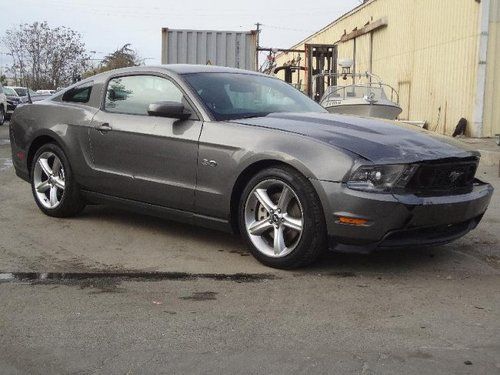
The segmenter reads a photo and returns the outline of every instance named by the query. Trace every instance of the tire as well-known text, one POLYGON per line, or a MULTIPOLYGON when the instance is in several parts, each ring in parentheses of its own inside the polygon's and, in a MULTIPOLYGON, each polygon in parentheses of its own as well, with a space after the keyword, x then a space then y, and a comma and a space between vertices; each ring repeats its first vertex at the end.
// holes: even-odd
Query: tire
POLYGON ((57 217, 68 217, 73 216, 81 212, 84 208, 85 204, 80 195, 79 189, 73 177, 71 166, 66 156, 61 148, 57 145, 53 143, 47 143, 39 148, 35 154, 31 167, 31 181, 32 191, 35 201, 42 212, 48 216, 57 217))
POLYGON ((238 210, 240 231, 255 258, 267 266, 283 269, 291 269, 306 266, 316 261, 326 248, 327 237, 325 219, 320 201, 313 187, 305 177, 292 168, 284 166, 279 166, 266 169, 256 174, 248 183, 243 191, 238 210))
POLYGON ((3 105, 0 108, 0 125, 1 127, 4 123, 6 119, 6 115, 3 105))

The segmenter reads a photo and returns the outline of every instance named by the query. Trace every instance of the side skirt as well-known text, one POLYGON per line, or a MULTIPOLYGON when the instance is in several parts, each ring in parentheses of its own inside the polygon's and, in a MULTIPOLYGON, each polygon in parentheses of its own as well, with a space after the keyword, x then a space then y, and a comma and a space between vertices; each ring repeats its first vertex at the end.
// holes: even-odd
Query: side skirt
POLYGON ((221 219, 202 215, 191 212, 179 210, 147 203, 108 195, 89 191, 82 190, 81 193, 85 199, 92 203, 99 204, 104 204, 125 209, 141 214, 158 217, 166 219, 203 227, 229 233, 234 233, 228 220, 221 219))

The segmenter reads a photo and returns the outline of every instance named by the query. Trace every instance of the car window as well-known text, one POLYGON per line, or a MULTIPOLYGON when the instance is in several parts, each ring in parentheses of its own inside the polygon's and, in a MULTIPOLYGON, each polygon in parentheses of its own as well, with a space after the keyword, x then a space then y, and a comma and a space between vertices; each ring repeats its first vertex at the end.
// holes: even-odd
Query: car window
POLYGON ((26 96, 27 94, 27 90, 26 88, 18 87, 16 88, 14 88, 14 89, 19 96, 26 96))
POLYGON ((156 102, 169 101, 183 103, 183 93, 174 83, 167 79, 155 76, 139 75, 134 76, 118 77, 110 80, 106 92, 105 109, 110 112, 143 115, 147 115, 149 105, 156 102))
POLYGON ((4 91, 6 95, 13 96, 18 96, 15 90, 9 87, 4 87, 4 91))
POLYGON ((62 101, 67 102, 82 103, 86 103, 89 101, 92 89, 93 82, 87 82, 79 86, 75 87, 67 91, 63 94, 62 101))

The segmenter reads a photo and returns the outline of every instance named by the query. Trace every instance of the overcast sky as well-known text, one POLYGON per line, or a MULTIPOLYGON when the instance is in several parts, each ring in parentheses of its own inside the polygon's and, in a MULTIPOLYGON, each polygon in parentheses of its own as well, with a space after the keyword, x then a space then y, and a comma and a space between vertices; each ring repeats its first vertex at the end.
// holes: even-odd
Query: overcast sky
MULTIPOLYGON (((268 47, 289 47, 327 24, 360 3, 362 0, 318 0, 311 2, 300 0, 277 1, 273 0, 204 0, 183 0, 179 1, 161 0, 18 0, 12 1, 0 0, 0 12, 2 20, 0 24, 0 35, 4 35, 6 29, 21 23, 31 23, 35 21, 47 21, 51 27, 58 26, 67 26, 81 33, 88 51, 96 51, 94 58, 100 58, 126 43, 131 43, 148 65, 160 63, 161 43, 161 27, 191 29, 246 30, 254 29, 256 21, 262 23, 261 45, 268 47)), ((0 54, 0 66, 5 66, 8 62, 5 54, 0 54)), ((1 45, 0 52, 5 52, 5 47, 1 45)))

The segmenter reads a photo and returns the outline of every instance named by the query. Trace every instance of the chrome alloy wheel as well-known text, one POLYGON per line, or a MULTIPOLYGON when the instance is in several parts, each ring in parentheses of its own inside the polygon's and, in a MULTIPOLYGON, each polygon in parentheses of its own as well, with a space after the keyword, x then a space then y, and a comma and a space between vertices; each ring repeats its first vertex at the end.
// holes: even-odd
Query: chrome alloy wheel
POLYGON ((48 151, 43 153, 42 153, 36 161, 33 173, 33 181, 37 199, 45 208, 52 209, 56 208, 62 200, 65 188, 65 174, 63 166, 59 157, 52 152, 48 151))
POLYGON ((256 185, 249 195, 245 203, 244 211, 245 227, 248 235, 255 248, 266 256, 277 258, 283 257, 291 253, 300 241, 303 229, 304 221, 302 206, 297 196, 291 187, 282 181, 274 179, 270 179, 262 181, 256 185))

